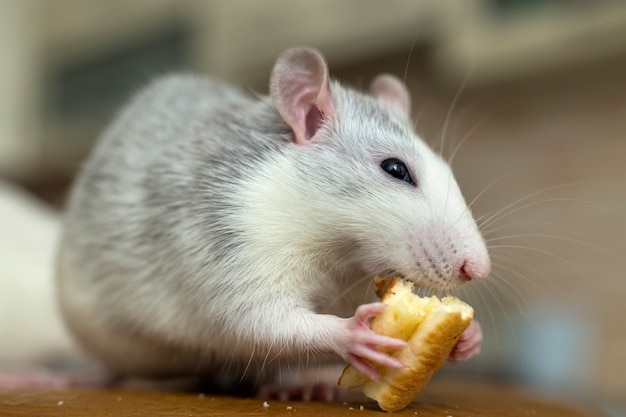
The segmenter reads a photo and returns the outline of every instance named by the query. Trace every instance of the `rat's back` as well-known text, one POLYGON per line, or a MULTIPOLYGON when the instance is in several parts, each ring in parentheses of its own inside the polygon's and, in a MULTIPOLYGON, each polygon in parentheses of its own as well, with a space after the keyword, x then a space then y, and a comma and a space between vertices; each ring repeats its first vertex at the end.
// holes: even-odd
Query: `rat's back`
MULTIPOLYGON (((160 235, 173 226, 171 222, 197 190, 199 164, 212 163, 203 159, 203 154, 210 158, 217 153, 224 136, 219 129, 221 113, 233 106, 249 106, 249 101, 235 90, 205 78, 184 75, 168 77, 157 81, 136 96, 103 135, 77 178, 68 202, 64 244, 83 256, 89 265, 110 255, 116 263, 130 261, 149 244, 158 242, 160 235)), ((97 273, 95 269, 88 274, 83 274, 80 279, 85 280, 97 273)), ((144 259, 150 252, 141 254, 144 259)), ((203 193, 212 189, 204 187, 203 193)))
POLYGON ((213 250, 206 238, 221 221, 237 178, 223 176, 235 158, 279 145, 251 141, 242 144, 233 134, 233 126, 238 125, 237 114, 265 112, 266 105, 242 95, 239 91, 209 79, 186 75, 177 75, 158 80, 134 98, 105 133, 77 179, 68 202, 64 234, 59 255, 59 279, 61 304, 69 326, 83 345, 116 368, 143 373, 154 370, 168 370, 168 360, 181 369, 180 359, 173 359, 168 347, 153 356, 157 364, 147 364, 145 358, 133 357, 132 353, 160 349, 154 346, 136 346, 143 337, 135 338, 130 347, 122 341, 111 342, 118 334, 158 332, 160 327, 180 329, 181 335, 189 335, 189 330, 179 323, 181 308, 189 308, 189 317, 195 314, 192 301, 198 264, 211 263, 211 256, 219 256, 218 250, 213 250))

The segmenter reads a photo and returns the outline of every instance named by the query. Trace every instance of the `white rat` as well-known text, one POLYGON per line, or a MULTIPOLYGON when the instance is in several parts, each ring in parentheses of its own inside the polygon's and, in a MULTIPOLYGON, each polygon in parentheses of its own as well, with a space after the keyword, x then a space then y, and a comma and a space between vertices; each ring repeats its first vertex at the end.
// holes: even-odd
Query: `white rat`
MULTIPOLYGON (((59 260, 59 293, 64 316, 72 332, 85 349, 118 374, 153 377, 187 375, 226 375, 236 380, 246 378, 261 384, 275 383, 279 370, 317 366, 332 353, 375 380, 379 375, 372 363, 390 367, 404 366, 378 348, 403 348, 405 342, 372 333, 367 321, 385 308, 372 297, 372 278, 397 274, 423 287, 451 290, 470 280, 486 277, 491 269, 487 249, 448 165, 412 131, 409 94, 401 82, 388 74, 377 77, 368 96, 329 80, 327 65, 320 52, 306 48, 287 49, 278 59, 271 74, 270 97, 251 99, 239 91, 209 79, 186 75, 163 78, 138 95, 106 132, 78 178, 70 198, 59 260)), ((474 354, 481 344, 480 326, 472 324, 450 359, 458 361, 474 354)))

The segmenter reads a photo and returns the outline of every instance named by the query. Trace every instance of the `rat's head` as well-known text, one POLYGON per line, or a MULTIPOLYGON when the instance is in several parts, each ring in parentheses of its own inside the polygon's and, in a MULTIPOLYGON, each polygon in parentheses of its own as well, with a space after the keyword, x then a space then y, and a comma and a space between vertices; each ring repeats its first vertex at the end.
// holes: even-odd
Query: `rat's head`
POLYGON ((468 281, 487 277, 490 269, 490 261, 485 244, 448 165, 425 144, 413 131, 410 120, 410 97, 404 85, 393 76, 381 75, 372 82, 369 96, 358 93, 329 82, 327 66, 322 56, 315 50, 299 48, 284 52, 275 65, 270 85, 271 97, 280 115, 292 129, 297 170, 297 184, 306 184, 298 193, 310 196, 306 201, 306 212, 300 215, 309 217, 310 233, 321 240, 325 239, 335 246, 350 249, 337 251, 348 263, 355 264, 371 274, 385 275, 398 274, 420 285, 443 290, 455 288, 468 281))

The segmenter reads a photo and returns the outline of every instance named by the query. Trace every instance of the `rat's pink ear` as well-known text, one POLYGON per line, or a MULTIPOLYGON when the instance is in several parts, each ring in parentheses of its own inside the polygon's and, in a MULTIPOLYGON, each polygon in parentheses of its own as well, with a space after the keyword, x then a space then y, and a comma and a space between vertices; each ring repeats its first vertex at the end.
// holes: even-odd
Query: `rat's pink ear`
POLYGON ((373 97, 393 106, 395 108, 408 118, 410 118, 411 106, 411 99, 408 90, 401 80, 394 76, 389 74, 381 74, 373 80, 370 86, 370 93, 373 97))
POLYGON ((335 110, 329 87, 327 64, 322 55, 316 50, 307 48, 293 48, 282 53, 275 63, 270 80, 270 94, 274 104, 282 118, 292 128, 295 143, 305 145, 317 142, 316 134, 324 121, 334 118, 335 110))

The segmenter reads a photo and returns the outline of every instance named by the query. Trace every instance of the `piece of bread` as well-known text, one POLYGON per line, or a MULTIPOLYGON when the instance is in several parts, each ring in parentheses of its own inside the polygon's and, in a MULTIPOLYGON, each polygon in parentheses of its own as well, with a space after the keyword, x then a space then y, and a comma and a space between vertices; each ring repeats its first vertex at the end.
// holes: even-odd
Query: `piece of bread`
POLYGON ((409 345, 401 350, 388 352, 398 359, 407 367, 402 369, 379 367, 381 377, 379 382, 372 381, 361 374, 351 365, 347 366, 339 380, 339 386, 346 389, 361 387, 365 395, 377 401, 381 409, 390 412, 397 411, 407 406, 423 388, 437 370, 444 364, 460 336, 469 325, 473 317, 474 309, 455 297, 445 297, 440 300, 435 296, 423 298, 413 294, 413 284, 397 278, 376 281, 377 294, 387 306, 383 313, 372 319, 370 326, 374 332, 408 341, 409 345))

